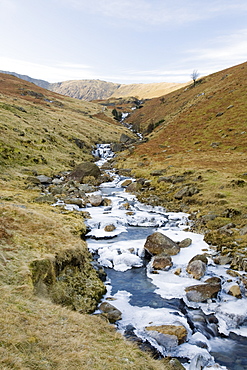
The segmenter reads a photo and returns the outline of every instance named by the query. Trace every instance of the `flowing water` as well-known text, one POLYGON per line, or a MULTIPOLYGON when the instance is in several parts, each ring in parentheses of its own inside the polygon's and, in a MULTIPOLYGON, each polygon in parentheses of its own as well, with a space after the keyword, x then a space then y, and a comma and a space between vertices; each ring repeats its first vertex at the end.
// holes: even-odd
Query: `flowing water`
MULTIPOLYGON (((134 333, 144 341, 148 340, 163 356, 167 355, 179 358, 183 363, 186 369, 227 369, 234 370, 247 369, 247 300, 244 294, 241 300, 226 294, 228 286, 238 280, 230 276, 226 272, 229 266, 219 266, 214 264, 213 259, 209 258, 206 275, 201 281, 195 280, 187 274, 186 267, 189 260, 197 254, 208 253, 214 253, 205 242, 202 235, 186 231, 189 225, 187 215, 183 213, 168 213, 161 207, 154 207, 143 205, 132 195, 126 192, 121 185, 126 178, 111 173, 113 178, 112 182, 102 184, 98 193, 111 200, 111 206, 90 207, 82 208, 90 213, 92 218, 87 221, 90 230, 87 241, 89 249, 100 264, 104 267, 107 274, 107 293, 103 300, 114 299, 111 303, 122 312, 122 319, 117 322, 118 330, 124 333, 129 326, 134 327, 134 333), (157 274, 152 273, 149 261, 145 260, 144 246, 147 236, 156 231, 161 232, 173 240, 178 242, 186 238, 192 238, 192 243, 189 247, 181 249, 178 255, 172 257, 173 265, 169 271, 161 271, 157 274), (222 281, 222 290, 216 299, 201 303, 188 302, 184 289, 189 286, 199 284, 213 276, 219 276, 222 281), (188 330, 188 339, 186 343, 176 346, 172 343, 159 341, 150 336, 144 327, 163 324, 177 324, 182 325, 188 330), (105 225, 114 225, 115 229, 111 231, 105 231, 105 225), (178 268, 182 270, 180 275, 173 274, 178 268)), ((98 145, 96 154, 102 158, 97 164, 102 165, 106 159, 112 156, 109 145, 98 145)))

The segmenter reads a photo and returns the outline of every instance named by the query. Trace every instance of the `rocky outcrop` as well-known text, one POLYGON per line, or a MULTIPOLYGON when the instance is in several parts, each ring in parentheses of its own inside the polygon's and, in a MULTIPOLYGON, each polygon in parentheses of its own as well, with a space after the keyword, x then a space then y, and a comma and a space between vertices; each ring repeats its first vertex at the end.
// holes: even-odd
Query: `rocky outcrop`
POLYGON ((178 254, 180 251, 180 249, 177 243, 176 243, 168 237, 163 234, 159 232, 155 232, 147 237, 144 247, 147 252, 152 255, 158 255, 163 253, 171 256, 174 255, 178 254))

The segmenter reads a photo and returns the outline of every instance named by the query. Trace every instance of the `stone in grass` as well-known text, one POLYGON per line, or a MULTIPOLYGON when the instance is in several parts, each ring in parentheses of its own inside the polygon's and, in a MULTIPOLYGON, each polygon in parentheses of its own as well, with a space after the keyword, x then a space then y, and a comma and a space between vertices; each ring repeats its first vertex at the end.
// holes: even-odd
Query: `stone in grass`
POLYGON ((119 310, 115 307, 109 303, 108 302, 104 302, 100 304, 99 309, 103 312, 104 316, 108 319, 110 323, 114 323, 122 318, 122 314, 120 310, 119 310))
POLYGON ((51 184, 52 182, 52 178, 45 175, 40 175, 35 177, 40 181, 41 184, 51 184))

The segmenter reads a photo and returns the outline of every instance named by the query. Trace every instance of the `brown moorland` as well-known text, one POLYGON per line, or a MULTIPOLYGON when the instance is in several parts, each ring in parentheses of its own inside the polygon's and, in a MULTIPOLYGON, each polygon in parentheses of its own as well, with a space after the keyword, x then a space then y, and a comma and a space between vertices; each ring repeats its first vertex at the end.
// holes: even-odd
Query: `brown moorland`
POLYGON ((92 147, 98 142, 118 142, 121 134, 130 132, 112 119, 111 113, 96 104, 85 102, 55 94, 12 76, 0 74, 0 249, 0 328, 1 334, 0 357, 0 367, 5 370, 50 369, 68 370, 83 369, 170 369, 165 360, 157 361, 138 349, 133 343, 127 341, 116 331, 114 326, 93 315, 87 314, 96 306, 95 293, 98 297, 104 293, 103 284, 91 265, 91 258, 82 237, 85 232, 85 225, 81 214, 74 212, 67 212, 60 208, 38 203, 34 200, 40 195, 40 188, 30 186, 28 178, 43 174, 53 176, 62 171, 70 171, 74 165, 86 160, 92 160, 92 147), (62 266, 67 273, 58 276, 55 267, 59 270, 62 266), (79 302, 78 308, 73 302, 79 302))
POLYGON ((220 253, 229 254, 232 258, 232 267, 247 269, 247 260, 246 249, 247 239, 245 231, 247 220, 247 106, 246 98, 247 83, 247 62, 197 80, 195 86, 193 84, 164 96, 146 101, 141 109, 136 109, 127 120, 135 130, 143 134, 145 142, 130 148, 128 152, 118 154, 118 168, 131 168, 134 176, 148 180, 147 186, 138 185, 139 198, 144 201, 165 206, 168 210, 189 212, 193 220, 195 229, 205 233, 205 239, 214 245, 220 253), (221 230, 224 225, 226 230, 221 230))

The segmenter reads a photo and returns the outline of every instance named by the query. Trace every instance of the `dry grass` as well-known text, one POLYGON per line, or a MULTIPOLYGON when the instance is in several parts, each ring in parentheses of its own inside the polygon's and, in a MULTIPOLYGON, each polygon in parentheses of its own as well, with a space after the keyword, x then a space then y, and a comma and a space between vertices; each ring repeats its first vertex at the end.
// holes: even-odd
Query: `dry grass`
POLYGON ((81 313, 53 304, 46 291, 36 290, 41 296, 35 296, 33 261, 52 261, 68 257, 68 250, 73 256, 79 255, 84 264, 85 269, 79 272, 76 266, 75 284, 83 280, 87 287, 86 293, 79 302, 81 312, 88 312, 90 300, 97 289, 102 284, 90 264, 90 257, 85 243, 80 236, 85 230, 83 218, 75 212, 65 212, 47 205, 34 203, 34 199, 40 194, 37 190, 27 189, 25 181, 28 176, 40 173, 48 175, 71 169, 74 163, 91 158, 91 147, 97 142, 106 142, 117 141, 124 129, 113 121, 109 112, 102 116, 101 107, 95 104, 81 102, 52 93, 7 75, 0 75, 0 131, 1 135, 0 144, 1 169, 0 182, 0 333, 0 368, 4 370, 56 369, 62 370, 93 369, 169 369, 162 361, 156 361, 130 343, 126 342, 121 335, 116 332, 114 327, 95 316, 81 313), (81 140, 85 144, 81 149, 76 145, 74 138, 81 140))
POLYGON ((195 86, 181 89, 159 98, 147 101, 141 109, 135 111, 128 120, 138 130, 146 135, 146 142, 127 152, 119 154, 118 168, 131 168, 134 176, 150 179, 153 190, 144 189, 138 194, 141 200, 163 205, 170 210, 181 210, 194 214, 197 220, 208 214, 213 214, 217 216, 215 223, 197 223, 197 230, 204 232, 212 231, 217 234, 218 218, 225 217, 225 224, 233 222, 236 226, 231 235, 209 238, 208 241, 214 243, 233 254, 240 252, 247 257, 246 250, 247 236, 239 234, 239 229, 247 224, 247 196, 246 192, 247 180, 246 172, 247 164, 247 117, 246 90, 247 62, 203 78, 195 86), (184 181, 180 183, 157 182, 157 177, 151 175, 152 171, 164 169, 164 176, 184 176, 184 181), (175 192, 186 185, 198 187, 199 193, 179 200, 174 199, 175 192), (233 211, 231 217, 226 217, 229 209, 233 211))
POLYGON ((11 203, 3 200, 0 205, 0 235, 1 239, 0 256, 0 324, 1 331, 0 350, 0 369, 18 369, 22 370, 31 369, 137 369, 170 369, 161 362, 153 360, 146 354, 137 349, 133 344, 126 342, 120 334, 116 333, 115 328, 98 317, 83 314, 55 305, 47 298, 34 297, 30 266, 31 261, 46 255, 50 255, 66 249, 80 246, 87 253, 85 244, 79 237, 71 232, 76 227, 75 223, 79 221, 76 215, 71 214, 63 215, 45 206, 38 206, 27 203, 18 204, 12 198, 11 203))

